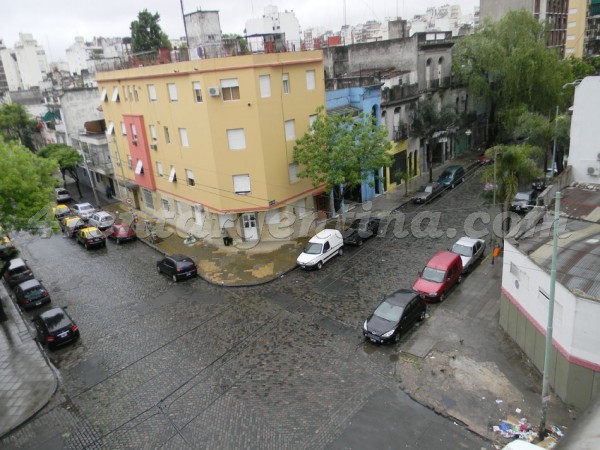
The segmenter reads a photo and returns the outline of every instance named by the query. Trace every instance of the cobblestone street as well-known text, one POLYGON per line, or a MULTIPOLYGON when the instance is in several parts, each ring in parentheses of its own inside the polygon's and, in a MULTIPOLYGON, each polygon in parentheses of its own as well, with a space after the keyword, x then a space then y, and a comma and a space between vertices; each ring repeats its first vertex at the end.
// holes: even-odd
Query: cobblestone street
POLYGON ((59 373, 60 388, 48 406, 26 424, 0 441, 2 449, 33 448, 174 448, 343 448, 371 446, 382 448, 491 448, 491 444, 411 400, 401 391, 397 374, 398 354, 410 338, 410 334, 398 345, 377 347, 365 342, 361 333, 363 322, 385 294, 400 288, 410 288, 419 270, 436 251, 447 249, 456 238, 464 234, 465 218, 474 211, 487 211, 480 196, 478 174, 424 208, 407 205, 400 210, 406 217, 405 230, 411 231, 410 220, 427 209, 439 211, 439 237, 415 237, 415 231, 400 239, 397 225, 389 225, 386 235, 374 238, 361 247, 348 249, 317 272, 294 271, 267 285, 250 288, 225 288, 211 285, 199 279, 175 284, 156 273, 157 252, 137 242, 88 252, 72 240, 59 235, 46 239, 22 234, 14 238, 22 253, 53 295, 53 305, 66 305, 83 333, 80 342, 48 354, 59 373))

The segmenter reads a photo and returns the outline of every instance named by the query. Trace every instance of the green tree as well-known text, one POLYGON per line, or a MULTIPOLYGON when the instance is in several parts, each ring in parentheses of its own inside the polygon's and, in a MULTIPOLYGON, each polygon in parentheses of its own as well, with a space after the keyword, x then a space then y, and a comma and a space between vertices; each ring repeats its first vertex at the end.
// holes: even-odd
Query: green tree
MULTIPOLYGON (((51 174, 57 170, 55 162, 40 158, 23 146, 14 142, 6 142, 0 137, 0 193, 0 223, 4 227, 4 231, 28 229, 31 218, 35 216, 42 210, 48 206, 51 195, 55 185, 55 181, 51 174)), ((0 271, 0 277, 2 277, 7 267, 7 262, 17 254, 13 247, 3 247, 0 252, 0 258, 4 263, 0 271)))
POLYGON ((33 151, 35 150, 32 137, 37 131, 37 122, 30 117, 24 106, 14 103, 0 104, 0 132, 6 141, 15 140, 33 151))
POLYGON ((66 172, 75 180, 77 189, 80 197, 82 197, 79 182, 79 178, 77 172, 77 164, 83 161, 81 154, 75 148, 62 144, 50 144, 39 150, 38 155, 42 158, 54 160, 58 164, 63 180, 63 185, 66 189, 66 172))
POLYGON ((486 21, 474 34, 466 36, 457 42, 453 48, 453 70, 455 81, 466 85, 472 95, 485 101, 488 109, 489 134, 488 139, 492 143, 509 135, 497 119, 499 113, 525 105, 527 110, 549 115, 563 99, 561 92, 562 86, 572 79, 569 63, 562 60, 556 50, 547 48, 545 25, 541 23, 530 13, 523 9, 519 11, 511 11, 498 22, 486 21))
POLYGON ((317 117, 309 131, 297 141, 294 147, 294 162, 302 167, 298 177, 310 179, 315 187, 325 184, 329 193, 333 188, 334 195, 341 200, 345 190, 358 186, 364 181, 369 180, 373 172, 381 167, 390 165, 391 161, 388 152, 392 145, 387 139, 387 132, 384 127, 375 125, 370 115, 362 114, 357 118, 346 115, 335 114, 331 116, 324 113, 321 106, 317 111, 317 117))
MULTIPOLYGON (((543 115, 534 112, 524 111, 518 118, 517 122, 512 131, 513 138, 518 142, 523 142, 540 149, 540 155, 543 155, 543 164, 543 168, 548 167, 548 158, 551 152, 554 133, 553 122, 543 115)), ((541 165, 542 161, 538 161, 541 165)))
MULTIPOLYGON (((486 156, 490 158, 495 158, 494 164, 484 168, 482 175, 482 179, 487 181, 495 179, 494 187, 496 195, 496 200, 499 204, 503 213, 507 212, 513 198, 518 191, 519 187, 531 182, 533 180, 542 176, 542 170, 537 166, 536 161, 540 155, 540 148, 527 144, 521 145, 501 145, 491 148, 486 151, 486 156), (494 169, 497 173, 494 179, 494 169)), ((504 233, 508 231, 510 225, 504 221, 504 233)))
POLYGON ((556 146, 556 160, 555 160, 557 171, 560 174, 564 169, 564 157, 569 154, 570 142, 571 116, 567 115, 559 115, 555 120, 556 146))
POLYGON ((578 58, 571 56, 565 60, 569 65, 571 70, 572 78, 575 79, 582 79, 588 76, 593 76, 596 72, 596 67, 588 61, 590 60, 578 58))
POLYGON ((429 173, 429 182, 433 182, 433 135, 437 132, 447 130, 454 127, 457 121, 457 116, 454 108, 450 105, 440 108, 435 100, 428 98, 418 103, 414 116, 411 128, 411 133, 420 137, 424 144, 429 173))
POLYGON ((150 51, 156 51, 160 48, 167 48, 171 51, 172 47, 167 35, 162 30, 159 24, 160 16, 158 13, 152 14, 145 8, 144 10, 138 13, 138 20, 133 21, 130 26, 132 42, 132 51, 135 53, 150 51))

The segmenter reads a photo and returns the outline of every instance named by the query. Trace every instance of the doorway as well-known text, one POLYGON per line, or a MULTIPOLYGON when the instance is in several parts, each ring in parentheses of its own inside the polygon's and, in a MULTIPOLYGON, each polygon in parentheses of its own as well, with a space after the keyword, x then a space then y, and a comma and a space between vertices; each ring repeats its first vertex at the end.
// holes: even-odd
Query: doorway
POLYGON ((258 240, 258 231, 256 215, 255 213, 247 213, 242 215, 242 222, 244 238, 245 240, 250 241, 258 240))

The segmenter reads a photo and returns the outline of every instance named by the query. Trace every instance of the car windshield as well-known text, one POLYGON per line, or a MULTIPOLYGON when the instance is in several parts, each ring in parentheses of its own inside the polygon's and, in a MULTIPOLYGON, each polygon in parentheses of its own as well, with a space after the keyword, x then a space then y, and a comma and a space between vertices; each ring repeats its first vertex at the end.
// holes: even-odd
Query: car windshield
POLYGON ((116 229, 121 233, 123 233, 125 234, 129 232, 129 226, 122 226, 116 229))
POLYGON ((84 205, 79 207, 80 211, 86 211, 93 210, 93 207, 90 205, 84 205))
POLYGON ((425 185, 424 192, 428 193, 432 193, 433 191, 433 186, 429 185, 427 185, 426 187, 425 185))
POLYGON ((362 220, 358 219, 353 221, 349 228, 351 230, 365 231, 367 230, 368 222, 367 220, 362 220))
POLYGON ((439 283, 443 282, 445 274, 445 272, 441 270, 428 267, 425 267, 421 276, 421 278, 425 280, 434 282, 439 283))
POLYGON ((41 287, 36 287, 29 290, 24 293, 24 296, 29 299, 29 298, 38 297, 44 294, 44 289, 41 287))
POLYGON ((445 171, 440 175, 440 179, 451 178, 452 176, 452 172, 450 171, 445 171))
POLYGON ((374 315, 388 321, 397 322, 400 318, 402 314, 404 308, 400 306, 385 301, 379 305, 377 309, 374 311, 374 315))
POLYGON ((318 243, 313 243, 309 242, 304 251, 304 253, 309 254, 321 254, 322 250, 322 244, 318 243))
POLYGON ((64 195, 69 193, 66 190, 62 189, 58 190, 57 193, 59 195, 64 195))
POLYGON ((517 193, 514 198, 514 201, 528 201, 529 199, 529 194, 527 193, 517 193))
POLYGON ((103 234, 98 230, 97 229, 95 230, 89 230, 87 233, 88 237, 92 238, 95 237, 99 237, 103 234))
POLYGON ((454 253, 464 256, 468 257, 472 256, 472 247, 471 247, 456 243, 457 244, 454 244, 451 251, 454 253))
POLYGON ((110 216, 104 216, 106 217, 102 217, 100 221, 103 222, 108 222, 112 221, 112 217, 110 216))

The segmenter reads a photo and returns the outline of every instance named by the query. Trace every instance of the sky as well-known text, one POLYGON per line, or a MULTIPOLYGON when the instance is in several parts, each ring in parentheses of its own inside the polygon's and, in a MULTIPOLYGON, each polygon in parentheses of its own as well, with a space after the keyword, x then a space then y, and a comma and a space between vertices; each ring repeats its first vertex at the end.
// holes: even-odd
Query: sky
MULTIPOLYGON (((86 41, 96 37, 121 37, 130 36, 130 23, 136 19, 139 12, 145 9, 160 16, 160 25, 170 38, 185 36, 181 11, 182 2, 185 14, 201 9, 206 11, 219 10, 222 33, 234 33, 242 35, 246 19, 262 17, 265 5, 276 5, 280 11, 293 10, 300 23, 301 29, 317 27, 338 31, 344 23, 344 0, 109 0, 92 1, 86 0, 57 0, 47 3, 36 0, 3 1, 2 9, 2 22, 0 26, 0 37, 6 47, 12 48, 19 39, 19 33, 30 33, 45 50, 49 62, 66 59, 65 49, 72 45, 76 36, 82 36, 86 41)), ((409 20, 416 14, 424 14, 428 6, 440 6, 446 4, 460 4, 463 14, 472 13, 480 0, 346 0, 346 24, 355 25, 370 20, 384 20, 398 15, 409 20)))

